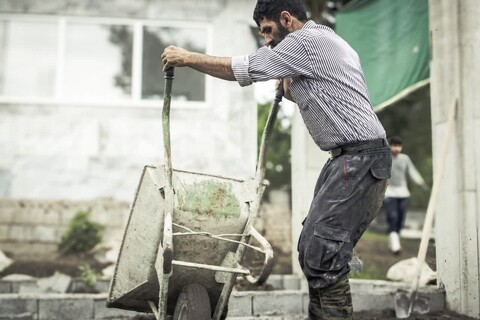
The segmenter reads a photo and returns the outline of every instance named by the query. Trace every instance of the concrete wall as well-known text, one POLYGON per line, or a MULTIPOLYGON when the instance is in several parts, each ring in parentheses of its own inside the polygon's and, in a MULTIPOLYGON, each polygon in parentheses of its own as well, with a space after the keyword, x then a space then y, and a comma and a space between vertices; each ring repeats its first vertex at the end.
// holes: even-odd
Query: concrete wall
POLYGON ((480 158, 480 109, 478 105, 480 94, 478 87, 480 79, 480 11, 477 0, 430 0, 430 25, 432 45, 431 84, 434 178, 437 173, 441 147, 446 128, 447 116, 455 98, 458 102, 458 107, 453 136, 450 146, 436 212, 436 226, 437 266, 440 285, 445 287, 447 308, 476 318, 480 318, 480 277, 479 273, 480 223, 480 172, 479 168, 480 158))
MULTIPOLYGON (((19 102, 2 101, 0 105, 0 197, 20 199, 53 199, 86 200, 105 197, 130 201, 143 165, 161 163, 163 156, 160 101, 159 106, 148 107, 128 104, 123 106, 84 104, 73 102, 52 104, 39 101, 19 102)), ((207 102, 204 107, 190 108, 178 108, 172 103, 171 123, 173 164, 175 168, 242 178, 249 177, 254 173, 256 154, 256 106, 252 87, 242 88, 235 82, 228 82, 207 77, 207 102)), ((97 0, 93 1, 76 0, 72 1, 15 1, 0 1, 0 14, 33 15, 37 16, 54 15, 66 16, 163 20, 180 22, 186 25, 190 22, 207 23, 212 29, 211 53, 217 55, 245 54, 256 49, 256 43, 250 29, 252 23, 251 14, 255 4, 255 0, 135 1, 126 0, 106 1, 97 0)))

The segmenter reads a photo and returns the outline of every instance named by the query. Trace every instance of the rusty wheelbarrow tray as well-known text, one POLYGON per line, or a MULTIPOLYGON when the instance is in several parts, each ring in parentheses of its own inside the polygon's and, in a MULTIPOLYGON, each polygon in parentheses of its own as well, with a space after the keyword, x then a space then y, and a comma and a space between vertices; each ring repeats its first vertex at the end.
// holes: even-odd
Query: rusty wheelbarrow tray
POLYGON ((221 319, 237 276, 242 276, 252 283, 264 283, 271 272, 273 261, 273 251, 269 243, 257 232, 253 226, 266 185, 264 181, 267 146, 283 93, 280 86, 271 109, 262 138, 255 178, 242 180, 172 169, 170 146, 170 131, 169 124, 170 100, 173 78, 173 68, 166 73, 164 106, 162 114, 164 143, 164 165, 144 167, 130 211, 113 277, 111 281, 107 301, 107 307, 154 313, 156 319, 165 319, 167 315, 174 315, 174 319, 221 319), (264 267, 256 278, 241 263, 246 247, 265 253, 264 267), (248 244, 251 235, 257 240, 261 247, 256 247, 248 244))

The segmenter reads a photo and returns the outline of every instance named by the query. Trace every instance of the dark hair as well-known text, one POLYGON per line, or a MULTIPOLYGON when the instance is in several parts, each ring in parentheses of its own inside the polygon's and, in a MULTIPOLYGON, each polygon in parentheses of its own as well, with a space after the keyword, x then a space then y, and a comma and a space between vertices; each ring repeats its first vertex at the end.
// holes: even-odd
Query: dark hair
POLYGON ((257 0, 256 8, 254 9, 253 18, 259 27, 261 21, 265 18, 273 21, 278 22, 282 11, 288 11, 291 15, 295 17, 301 21, 307 21, 306 12, 301 0, 257 0))
POLYGON ((403 145, 403 140, 398 136, 393 136, 389 138, 389 144, 392 145, 403 145))

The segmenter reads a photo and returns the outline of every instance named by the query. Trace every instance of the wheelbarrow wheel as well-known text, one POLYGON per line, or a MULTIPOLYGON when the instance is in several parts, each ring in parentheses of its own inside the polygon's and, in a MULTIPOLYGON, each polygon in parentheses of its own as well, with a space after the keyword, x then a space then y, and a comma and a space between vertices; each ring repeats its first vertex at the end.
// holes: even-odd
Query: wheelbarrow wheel
POLYGON ((196 284, 190 284, 185 286, 178 297, 177 302, 175 308, 173 319, 176 320, 211 320, 211 309, 210 302, 207 290, 201 285, 194 283, 196 284))

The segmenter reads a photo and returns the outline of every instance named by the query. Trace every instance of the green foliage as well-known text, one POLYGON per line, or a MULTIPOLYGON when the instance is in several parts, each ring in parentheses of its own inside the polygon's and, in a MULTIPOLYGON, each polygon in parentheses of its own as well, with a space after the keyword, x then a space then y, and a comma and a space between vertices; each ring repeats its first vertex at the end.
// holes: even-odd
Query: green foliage
POLYGON ((58 248, 60 253, 63 254, 86 253, 102 240, 102 232, 104 227, 99 224, 89 220, 90 212, 78 212, 69 223, 67 232, 63 235, 58 248))
POLYGON ((93 268, 91 268, 89 264, 86 264, 78 268, 81 270, 80 278, 88 287, 92 288, 97 282, 99 275, 93 268))
MULTIPOLYGON (((291 186, 291 157, 290 153, 291 147, 291 122, 289 117, 283 112, 282 108, 280 108, 267 150, 266 179, 269 180, 270 184, 269 190, 276 189, 285 188, 289 189, 291 186)), ((265 125, 270 109, 270 103, 266 104, 258 104, 258 148, 260 145, 262 136, 265 125)))

